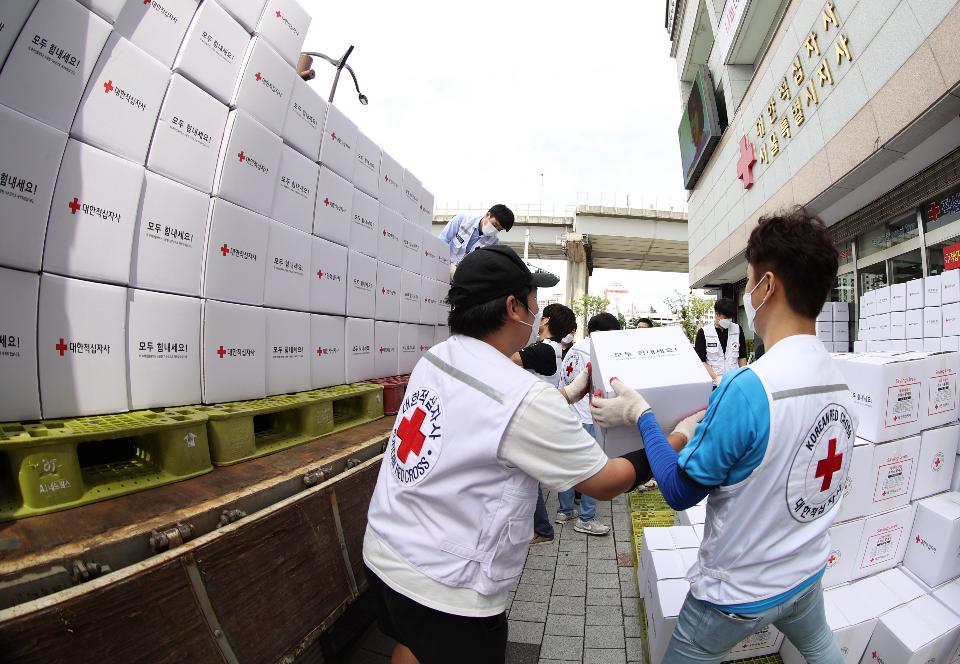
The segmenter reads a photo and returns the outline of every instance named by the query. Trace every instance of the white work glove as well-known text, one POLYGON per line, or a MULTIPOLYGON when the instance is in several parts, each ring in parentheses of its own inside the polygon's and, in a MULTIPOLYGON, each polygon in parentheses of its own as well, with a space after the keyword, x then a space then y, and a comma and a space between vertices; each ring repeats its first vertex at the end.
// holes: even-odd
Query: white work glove
POLYGON ((687 442, 691 441, 698 425, 703 419, 707 411, 705 409, 685 418, 679 422, 673 430, 672 434, 680 434, 684 436, 687 442))
POLYGON ((588 362, 585 369, 579 373, 575 379, 569 384, 560 388, 561 393, 569 404, 573 404, 585 397, 589 390, 591 379, 591 363, 588 362))
POLYGON ((591 412, 594 422, 604 428, 610 428, 620 426, 636 426, 639 419, 644 413, 650 410, 650 406, 640 393, 630 388, 617 378, 612 378, 610 383, 617 396, 613 398, 606 398, 593 397, 591 405, 591 412))

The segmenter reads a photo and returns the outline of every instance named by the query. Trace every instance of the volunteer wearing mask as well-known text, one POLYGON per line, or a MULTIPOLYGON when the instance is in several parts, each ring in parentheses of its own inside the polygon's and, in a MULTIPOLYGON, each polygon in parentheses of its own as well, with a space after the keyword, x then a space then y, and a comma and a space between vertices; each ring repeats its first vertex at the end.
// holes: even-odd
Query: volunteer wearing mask
POLYGON ((589 390, 588 371, 560 391, 514 364, 509 358, 526 344, 537 314, 537 288, 556 285, 558 278, 547 273, 532 273, 508 246, 481 249, 466 257, 455 274, 449 296, 452 308, 449 318, 451 337, 428 351, 415 366, 389 439, 369 509, 363 554, 382 632, 397 640, 392 659, 393 664, 496 664, 504 662, 507 638, 506 600, 525 564, 538 481, 558 491, 575 487, 599 499, 610 499, 651 477, 643 450, 609 460, 567 406, 581 399, 589 390))
POLYGON ((498 233, 503 232, 509 232, 514 223, 514 214, 509 208, 502 204, 496 204, 484 215, 457 214, 447 224, 438 237, 449 245, 451 266, 457 266, 466 255, 481 247, 494 246, 499 244, 498 233))
POLYGON ((747 349, 743 330, 732 320, 736 315, 736 307, 730 298, 721 298, 716 301, 714 308, 714 323, 697 331, 694 348, 714 382, 714 386, 719 385, 724 375, 746 365, 747 361, 747 349))
POLYGON ((708 496, 706 524, 697 562, 687 574, 691 584, 663 664, 721 662, 732 646, 771 623, 784 633, 811 664, 839 664, 844 661, 825 618, 821 582, 830 548, 828 530, 836 517, 848 471, 856 427, 852 398, 842 376, 815 334, 815 320, 834 283, 839 256, 822 222, 801 207, 780 216, 762 218, 750 235, 745 252, 748 280, 743 301, 749 326, 765 340, 768 350, 760 360, 727 376, 712 396, 706 416, 679 455, 664 438, 642 395, 614 380, 615 399, 593 399, 592 416, 600 426, 638 425, 648 458, 665 498, 675 510, 686 509, 708 496))

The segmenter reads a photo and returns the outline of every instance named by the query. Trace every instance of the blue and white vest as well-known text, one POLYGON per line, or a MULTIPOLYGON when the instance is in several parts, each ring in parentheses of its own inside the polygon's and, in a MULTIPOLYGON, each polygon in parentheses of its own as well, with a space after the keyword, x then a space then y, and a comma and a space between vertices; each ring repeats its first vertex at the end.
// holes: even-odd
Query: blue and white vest
MULTIPOLYGON (((453 264, 459 264, 467 254, 467 244, 477 229, 484 215, 463 215, 463 218, 456 234, 450 244, 450 262, 453 264)), ((496 235, 487 236, 480 233, 478 241, 473 245, 473 250, 497 244, 499 241, 496 235)))

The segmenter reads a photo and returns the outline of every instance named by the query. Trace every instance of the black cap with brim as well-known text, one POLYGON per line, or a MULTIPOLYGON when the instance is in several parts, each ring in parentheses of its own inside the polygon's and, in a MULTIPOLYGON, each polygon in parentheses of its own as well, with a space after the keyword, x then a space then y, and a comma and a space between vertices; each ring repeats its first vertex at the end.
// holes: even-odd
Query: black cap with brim
POLYGON ((512 293, 525 287, 541 288, 555 286, 559 281, 559 277, 546 271, 531 272, 521 258, 510 247, 503 245, 496 245, 479 249, 471 253, 460 262, 455 272, 449 293, 450 306, 454 309, 474 306, 512 293))

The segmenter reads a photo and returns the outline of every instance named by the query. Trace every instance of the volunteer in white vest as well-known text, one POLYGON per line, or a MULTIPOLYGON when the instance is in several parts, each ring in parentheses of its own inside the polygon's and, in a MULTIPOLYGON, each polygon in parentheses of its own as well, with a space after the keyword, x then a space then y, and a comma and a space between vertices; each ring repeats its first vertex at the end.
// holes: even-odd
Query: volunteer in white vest
POLYGON ((697 332, 694 348, 714 382, 714 386, 719 385, 724 375, 746 365, 748 355, 743 331, 733 320, 736 316, 736 306, 730 298, 719 298, 714 305, 714 324, 706 326, 697 332))
POLYGON ((496 204, 490 208, 486 214, 478 215, 456 214, 447 224, 439 236, 450 248, 450 261, 452 269, 462 261, 465 256, 480 248, 499 244, 498 234, 502 232, 509 232, 514 223, 514 214, 509 208, 502 204, 496 204))
POLYGON ((745 251, 748 279, 743 300, 748 325, 766 341, 767 351, 757 362, 728 374, 713 394, 704 419, 679 455, 665 440, 643 396, 614 380, 615 399, 594 399, 593 418, 601 426, 638 424, 649 461, 664 496, 674 509, 685 509, 708 497, 706 524, 697 562, 688 574, 691 585, 663 664, 721 662, 732 646, 771 623, 787 636, 811 664, 840 664, 843 660, 824 614, 821 581, 829 551, 829 528, 835 519, 849 467, 856 427, 850 391, 815 332, 815 320, 835 281, 839 254, 820 220, 800 208, 778 216, 762 218, 751 234, 745 251))
POLYGON ((610 499, 651 477, 643 450, 609 460, 567 406, 581 399, 589 389, 588 372, 560 391, 514 364, 509 358, 526 343, 537 315, 537 288, 556 285, 556 276, 531 272, 509 247, 482 248, 466 257, 455 274, 450 291, 450 338, 429 350, 414 368, 390 437, 370 505, 363 552, 371 587, 378 604, 378 622, 383 632, 397 641, 392 660, 393 664, 496 664, 504 662, 507 637, 505 608, 509 592, 522 572, 530 539, 530 528, 539 482, 559 491, 575 487, 600 499, 610 499))

